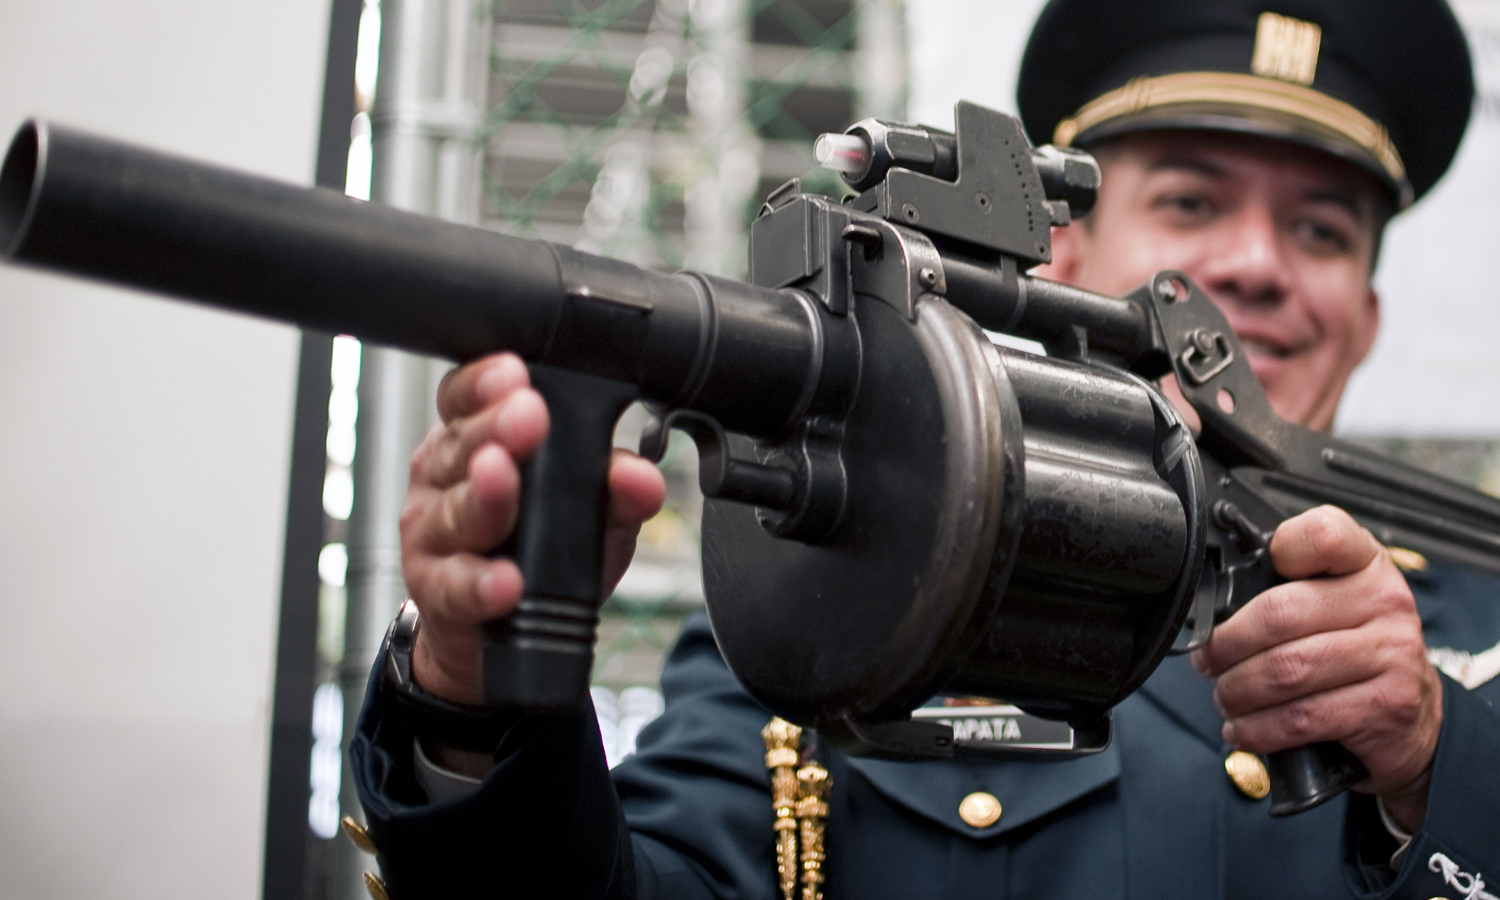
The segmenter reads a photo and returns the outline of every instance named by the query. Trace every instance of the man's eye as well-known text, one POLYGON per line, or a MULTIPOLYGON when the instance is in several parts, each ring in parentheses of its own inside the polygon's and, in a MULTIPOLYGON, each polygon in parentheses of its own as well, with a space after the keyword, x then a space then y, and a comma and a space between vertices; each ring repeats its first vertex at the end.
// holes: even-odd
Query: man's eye
POLYGON ((1334 223, 1316 219, 1304 219, 1296 223, 1295 232, 1310 248, 1331 253, 1346 252, 1352 247, 1352 238, 1348 229, 1334 223))
POLYGON ((1207 198, 1197 194, 1171 194, 1159 198, 1154 205, 1158 208, 1184 217, 1201 218, 1208 216, 1212 210, 1211 204, 1207 198))

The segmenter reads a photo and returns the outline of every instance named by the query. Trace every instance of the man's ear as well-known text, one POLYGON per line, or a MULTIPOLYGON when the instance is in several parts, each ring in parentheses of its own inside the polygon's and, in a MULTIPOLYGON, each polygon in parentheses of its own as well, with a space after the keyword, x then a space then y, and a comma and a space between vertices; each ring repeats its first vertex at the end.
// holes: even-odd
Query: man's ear
POLYGON ((1379 296, 1375 288, 1371 286, 1366 300, 1367 312, 1359 338, 1357 362, 1362 362, 1370 352, 1379 329, 1381 310, 1379 296))
POLYGON ((1088 236, 1079 232, 1086 230, 1086 226, 1078 221, 1071 225, 1051 228, 1052 262, 1031 269, 1030 274, 1045 279, 1073 285, 1077 276, 1081 258, 1080 242, 1088 236))

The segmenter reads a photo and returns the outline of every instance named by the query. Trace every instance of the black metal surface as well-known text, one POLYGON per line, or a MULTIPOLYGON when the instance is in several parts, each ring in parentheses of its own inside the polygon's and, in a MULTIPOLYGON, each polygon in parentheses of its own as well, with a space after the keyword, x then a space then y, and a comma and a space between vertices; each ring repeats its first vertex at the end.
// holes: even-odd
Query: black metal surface
POLYGON ((781 512, 791 511, 796 506, 799 481, 790 469, 734 458, 730 438, 720 425, 711 417, 685 410, 674 410, 654 419, 643 433, 640 444, 640 455, 653 462, 660 463, 666 454, 670 429, 678 429, 691 437, 698 452, 698 479, 701 492, 705 497, 718 498, 781 512))
POLYGON ((870 149, 870 164, 865 171, 856 175, 844 174, 844 181, 860 192, 880 184, 892 167, 900 167, 946 181, 953 181, 958 173, 958 158, 957 143, 953 134, 934 129, 877 119, 866 119, 854 124, 845 133, 863 137, 870 149))
POLYGON ((1074 148, 1065 148, 1046 145, 1033 149, 1033 156, 1047 196, 1067 203, 1071 218, 1080 216, 1092 211, 1103 178, 1099 167, 1092 155, 1074 148))
POLYGON ((768 201, 752 232, 752 276, 763 285, 806 289, 828 310, 853 309, 860 336, 859 393, 843 425, 841 460, 849 492, 840 526, 814 547, 789 546, 764 530, 769 518, 729 504, 708 503, 704 526, 705 568, 711 616, 730 665, 753 693, 781 714, 812 725, 851 751, 907 756, 951 754, 958 746, 927 725, 908 723, 905 713, 940 687, 1016 700, 1052 716, 1076 720, 1092 751, 1107 745, 1106 709, 1151 673, 1186 616, 1203 552, 1202 480, 1187 430, 1158 393, 1132 374, 1017 355, 1013 364, 1030 389, 1012 388, 1004 355, 941 298, 959 292, 968 306, 1001 306, 1008 287, 1013 307, 998 313, 1058 337, 1085 323, 1122 356, 1144 358, 1155 346, 1150 318, 1140 304, 1036 282, 1044 300, 1028 313, 1014 258, 988 264, 940 252, 927 233, 795 192, 794 186, 768 201), (972 516, 998 516, 1000 535, 975 545, 972 516), (977 426, 983 421, 1007 423, 997 434, 977 426))
POLYGON ((1097 753, 1107 748, 1112 740, 1112 716, 1108 713, 1101 716, 1084 718, 1071 723, 1029 715, 1012 704, 983 703, 972 698, 957 698, 960 702, 950 705, 951 698, 946 698, 942 706, 925 706, 913 711, 912 720, 920 722, 937 722, 953 728, 953 756, 979 757, 999 755, 1038 758, 1064 758, 1097 753))
MULTIPOLYGON (((857 191, 865 192, 885 182, 893 167, 953 183, 962 176, 961 144, 953 133, 927 127, 871 118, 854 123, 844 133, 860 138, 868 152, 867 164, 861 172, 842 172, 842 179, 857 191)), ((1032 149, 1022 141, 1023 148, 1032 155, 1030 165, 1016 166, 1017 174, 1030 167, 1040 178, 1045 199, 1051 202, 1052 224, 1065 225, 1074 217, 1090 212, 1096 200, 1102 177, 1097 162, 1085 151, 1048 145, 1032 149)), ((993 138, 996 134, 1009 135, 1011 130, 1002 126, 993 112, 970 104, 959 104, 969 107, 964 130, 972 140, 993 138), (999 126, 987 131, 981 139, 975 123, 984 119, 992 120, 999 126)), ((985 214, 991 212, 986 201, 977 204, 985 214)))
POLYGON ((629 383, 542 365, 531 366, 532 383, 547 403, 551 425, 545 444, 522 468, 522 493, 515 534, 503 552, 516 560, 524 581, 524 592, 513 615, 486 624, 482 654, 485 701, 491 705, 566 712, 580 707, 588 695, 599 606, 603 598, 602 576, 604 533, 608 505, 607 474, 614 428, 621 412, 638 395, 629 383))
POLYGON ((1337 742, 1320 742, 1314 744, 1271 753, 1266 758, 1271 798, 1269 813, 1274 817, 1284 817, 1306 811, 1332 799, 1369 776, 1369 772, 1359 760, 1337 742))
POLYGON ((1345 509, 1383 543, 1404 547, 1459 564, 1500 575, 1500 501, 1459 483, 1405 465, 1326 434, 1295 426, 1276 416, 1226 320, 1211 302, 1179 273, 1164 272, 1136 297, 1155 303, 1166 341, 1179 365, 1181 389, 1204 423, 1199 444, 1227 470, 1226 474, 1236 495, 1223 495, 1253 513, 1245 497, 1254 497, 1261 510, 1250 519, 1268 535, 1280 521, 1327 502, 1345 509), (1207 333, 1208 352, 1199 347, 1198 334, 1207 333))
MULTIPOLYGON (((1336 502, 1387 544, 1396 536, 1417 537, 1410 546, 1450 560, 1481 556, 1463 547, 1485 537, 1494 541, 1487 568, 1500 573, 1500 534, 1486 523, 1500 523, 1500 503, 1460 486, 1377 457, 1360 448, 1290 424, 1276 415, 1225 317, 1210 300, 1179 272, 1160 272, 1140 293, 1151 302, 1181 389, 1203 422, 1199 443, 1213 455, 1208 495, 1215 522, 1215 617, 1228 616, 1278 580, 1268 550, 1271 535, 1282 521, 1323 502, 1336 502), (1370 482, 1404 489, 1400 504, 1368 495, 1370 482), (1446 536, 1412 529, 1428 509, 1441 512, 1428 523, 1452 527, 1446 536), (1455 516, 1468 520, 1470 527, 1444 520, 1455 516), (1275 489, 1292 485, 1304 486, 1302 492, 1275 489)), ((1320 805, 1369 775, 1354 754, 1334 741, 1271 753, 1266 760, 1274 794, 1270 814, 1283 817, 1320 805)))
POLYGON ((262 866, 263 898, 302 898, 307 881, 309 845, 319 840, 309 826, 309 807, 313 701, 317 680, 317 644, 320 582, 317 565, 323 539, 324 513, 321 500, 327 465, 328 400, 331 384, 332 335, 304 331, 300 343, 287 498, 287 514, 277 626, 269 735, 265 833, 262 866))
POLYGON ((466 360, 497 346, 511 346, 532 359, 541 353, 561 309, 557 263, 552 254, 520 241, 358 201, 329 190, 304 188, 145 150, 44 123, 28 123, 17 136, 0 179, 0 241, 13 259, 333 332, 357 333, 369 341, 466 360), (497 322, 496 297, 504 297, 513 314, 497 322), (422 297, 422 316, 411 315, 416 297, 422 297), (17 196, 30 200, 23 209, 11 204, 17 196))
POLYGON ((1080 328, 1086 332, 1089 346, 1128 363, 1140 363, 1155 349, 1152 321, 1148 313, 1136 300, 1110 297, 1042 279, 1017 274, 1016 261, 1006 258, 990 264, 948 253, 942 258, 947 284, 946 298, 986 329, 1052 345, 1065 341, 1080 328))
POLYGON ((963 663, 946 691, 1004 698, 1033 713, 1072 720, 1097 718, 1144 682, 1167 651, 1185 619, 1198 576, 1207 524, 1202 515, 1203 475, 1186 425, 1152 388, 1130 374, 1003 350, 998 353, 1019 404, 1025 455, 1024 517, 1014 570, 1001 591, 983 601, 1000 609, 983 641, 963 663))
MULTIPOLYGON (((608 432, 621 405, 639 395, 665 416, 650 444, 675 423, 695 436, 708 464, 702 552, 711 618, 726 660, 749 690, 778 714, 816 727, 853 751, 920 757, 953 755, 953 731, 910 711, 940 689, 1004 698, 1042 716, 1067 720, 1094 750, 1108 742, 1107 710, 1147 678, 1191 613, 1193 642, 1274 580, 1269 536, 1285 518, 1332 499, 1384 540, 1500 573, 1500 502, 1276 418, 1222 315, 1180 273, 1163 273, 1131 298, 1108 298, 1020 275, 1066 210, 1047 197, 1032 154, 1012 119, 961 103, 952 181, 898 167, 849 206, 797 193, 795 182, 769 200, 752 230, 752 285, 692 274, 665 276, 547 244, 446 224, 42 126, 27 126, 0 171, 0 246, 16 259, 462 360, 501 348, 526 356, 553 411, 552 437, 528 471, 516 552, 528 587, 520 613, 495 625, 485 664, 491 698, 560 709, 583 694, 597 601, 608 432), (1197 443, 1151 379, 1172 371, 1204 424, 1197 443), (1062 358, 1037 358, 995 349, 974 323, 1041 341, 1062 358)), ((1273 773, 1304 801, 1340 791, 1347 759, 1273 773)), ((1084 191, 1082 174, 1054 171, 1047 191, 1084 191)))
POLYGON ((898 224, 974 246, 982 252, 1006 254, 1024 262, 1024 267, 1051 260, 1050 230, 1054 215, 1020 125, 1014 119, 962 101, 955 106, 958 166, 955 178, 950 180, 899 167, 890 168, 881 182, 852 199, 853 208, 898 224))
POLYGON ((715 635, 730 666, 756 696, 778 713, 831 730, 844 718, 866 721, 902 718, 944 682, 978 633, 967 626, 994 613, 976 611, 981 588, 995 571, 1002 585, 1019 526, 1019 433, 1015 404, 1002 402, 987 359, 994 351, 970 323, 944 303, 922 304, 914 328, 891 305, 864 299, 853 305, 864 347, 859 393, 845 426, 843 459, 849 492, 842 524, 817 545, 777 539, 766 531, 754 509, 713 499, 705 504, 703 527, 704 578, 715 635))

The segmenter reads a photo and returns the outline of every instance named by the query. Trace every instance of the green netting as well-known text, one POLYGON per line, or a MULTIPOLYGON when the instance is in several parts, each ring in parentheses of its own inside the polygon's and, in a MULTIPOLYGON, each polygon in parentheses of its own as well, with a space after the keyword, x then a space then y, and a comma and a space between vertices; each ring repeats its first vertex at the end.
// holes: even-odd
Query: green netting
MULTIPOLYGON (((694 11, 705 2, 662 4, 645 0, 611 0, 595 4, 530 0, 499 0, 493 6, 496 39, 491 61, 491 105, 476 138, 489 149, 483 189, 487 223, 514 233, 555 238, 581 226, 584 198, 604 169, 603 153, 623 136, 648 139, 649 190, 631 209, 637 242, 648 246, 645 263, 671 269, 683 264, 684 195, 694 175, 713 165, 714 136, 694 132, 687 101, 689 68, 695 54, 712 50, 713 35, 700 31, 694 11), (673 68, 658 90, 642 94, 632 91, 641 58, 622 50, 633 39, 636 47, 666 49, 673 68), (506 153, 505 136, 519 127, 545 131, 557 151, 549 160, 506 153), (509 54, 517 39, 566 31, 566 37, 537 54, 509 54)), ((843 129, 856 111, 848 58, 854 46, 860 7, 845 0, 756 0, 743 4, 747 68, 737 85, 745 101, 725 127, 746 134, 754 143, 776 142, 779 157, 798 156, 801 165, 776 166, 770 187, 790 176, 802 176, 808 187, 835 193, 842 189, 836 178, 813 165, 810 142, 819 131, 843 129)), ((757 183, 735 215, 747 221, 767 186, 757 183)), ((620 250, 607 242, 595 251, 620 250)))

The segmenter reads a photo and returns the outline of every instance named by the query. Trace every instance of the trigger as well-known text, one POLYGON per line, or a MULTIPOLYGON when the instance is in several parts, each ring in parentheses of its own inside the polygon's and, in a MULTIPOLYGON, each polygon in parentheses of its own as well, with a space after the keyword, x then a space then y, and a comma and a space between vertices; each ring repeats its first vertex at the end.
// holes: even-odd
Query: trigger
POLYGON ((653 463, 659 464, 664 458, 669 442, 671 427, 668 415, 662 416, 653 416, 643 430, 639 442, 638 451, 640 456, 653 463))
POLYGON ((1202 569, 1187 623, 1191 630, 1185 643, 1180 640, 1169 651, 1169 655, 1182 655, 1200 648, 1208 642, 1220 610, 1227 609, 1233 589, 1234 572, 1224 566, 1222 553, 1215 547, 1210 547, 1202 569))

